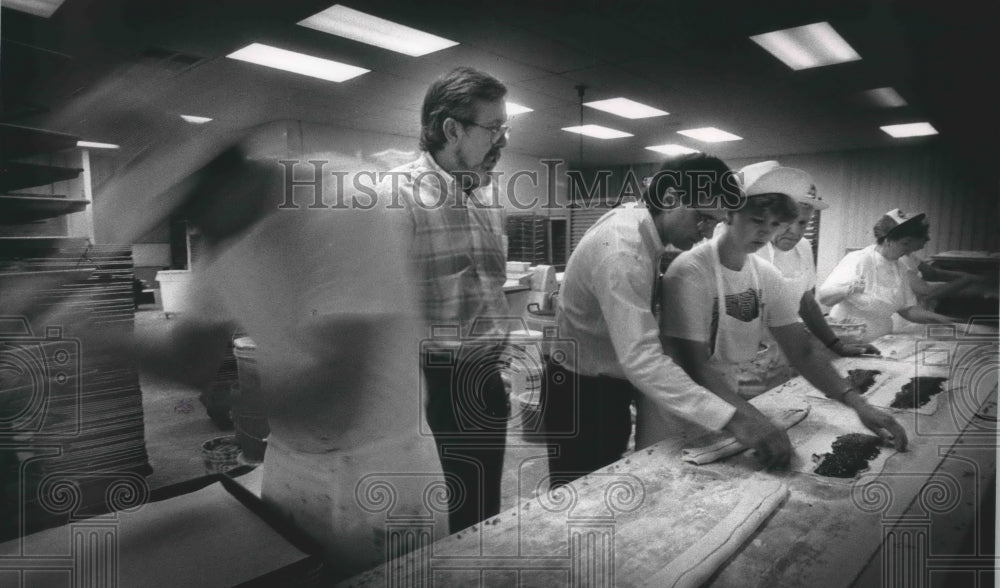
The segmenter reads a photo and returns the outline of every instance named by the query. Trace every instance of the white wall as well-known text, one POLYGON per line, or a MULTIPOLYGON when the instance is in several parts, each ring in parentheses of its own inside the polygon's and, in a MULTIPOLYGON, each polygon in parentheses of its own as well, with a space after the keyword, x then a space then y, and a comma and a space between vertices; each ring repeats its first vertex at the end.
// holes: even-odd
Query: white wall
MULTIPOLYGON (((1000 250, 1000 233, 998 229, 998 187, 996 182, 985 185, 972 181, 969 172, 942 148, 927 146, 771 157, 784 165, 804 169, 814 176, 819 195, 832 206, 822 213, 819 240, 817 271, 821 283, 849 248, 863 247, 875 242, 871 227, 886 212, 897 207, 908 213, 926 212, 931 228, 931 240, 921 253, 926 256, 949 250, 1000 250)), ((728 162, 734 169, 759 160, 733 160, 728 162)))

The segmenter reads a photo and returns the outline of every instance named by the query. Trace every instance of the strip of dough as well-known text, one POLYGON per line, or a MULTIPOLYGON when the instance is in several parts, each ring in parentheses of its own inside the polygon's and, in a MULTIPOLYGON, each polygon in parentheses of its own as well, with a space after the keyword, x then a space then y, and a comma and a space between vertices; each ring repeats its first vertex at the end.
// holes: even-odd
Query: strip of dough
POLYGON ((644 586, 663 588, 696 588, 704 582, 724 563, 735 554, 763 522, 776 510, 789 494, 788 486, 776 480, 763 480, 749 483, 743 498, 732 512, 723 519, 703 537, 667 565, 644 582, 644 586))
MULTIPOLYGON (((682 449, 681 456, 683 461, 698 465, 706 464, 744 451, 747 448, 733 437, 729 436, 714 443, 699 447, 682 449)), ((787 409, 776 416, 776 424, 787 430, 803 420, 809 414, 809 404, 803 408, 787 409)))

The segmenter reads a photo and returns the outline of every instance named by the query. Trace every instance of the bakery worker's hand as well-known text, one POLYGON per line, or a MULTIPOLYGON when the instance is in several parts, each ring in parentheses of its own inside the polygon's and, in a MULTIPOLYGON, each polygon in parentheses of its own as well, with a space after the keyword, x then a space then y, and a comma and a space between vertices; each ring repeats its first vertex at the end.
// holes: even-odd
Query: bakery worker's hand
POLYGON ((862 401, 854 406, 855 411, 864 425, 878 435, 884 440, 891 441, 898 451, 905 451, 908 443, 906 432, 898 422, 890 415, 872 406, 866 402, 862 401))
POLYGON ((849 288, 848 293, 852 294, 865 292, 866 284, 864 277, 859 275, 849 284, 849 288))
POLYGON ((875 355, 881 355, 881 350, 870 344, 861 344, 845 343, 839 340, 830 348, 839 355, 845 357, 852 356, 856 356, 864 354, 875 355))
POLYGON ((738 407, 736 412, 729 422, 724 428, 729 432, 742 444, 747 447, 755 450, 757 457, 767 469, 783 469, 788 467, 792 454, 792 447, 785 430, 775 425, 756 409, 748 404, 744 407, 738 407))

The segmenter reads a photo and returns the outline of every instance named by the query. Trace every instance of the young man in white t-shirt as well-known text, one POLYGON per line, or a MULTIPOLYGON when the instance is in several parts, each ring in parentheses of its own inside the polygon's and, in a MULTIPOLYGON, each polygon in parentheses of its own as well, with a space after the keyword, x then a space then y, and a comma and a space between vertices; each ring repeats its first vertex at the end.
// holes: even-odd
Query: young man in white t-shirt
POLYGON ((809 338, 798 324, 798 299, 786 291, 787 285, 774 266, 752 254, 768 243, 781 225, 797 217, 796 203, 787 195, 788 187, 748 185, 745 205, 727 213, 727 227, 721 236, 680 255, 669 268, 664 278, 661 329, 665 345, 693 379, 731 403, 747 402, 737 394, 735 378, 738 364, 754 358, 766 327, 793 365, 811 383, 828 396, 850 406, 867 427, 884 438, 891 438, 900 450, 906 449, 906 432, 891 416, 872 407, 847 384, 810 342, 809 338))

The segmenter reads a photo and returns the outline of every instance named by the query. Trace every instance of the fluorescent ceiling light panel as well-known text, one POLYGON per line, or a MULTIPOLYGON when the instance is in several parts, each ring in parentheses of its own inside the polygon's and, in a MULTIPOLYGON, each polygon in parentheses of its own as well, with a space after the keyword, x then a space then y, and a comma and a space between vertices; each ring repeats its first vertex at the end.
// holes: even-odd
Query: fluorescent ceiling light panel
POLYGON ((700 141, 712 143, 729 141, 742 140, 742 137, 732 134, 714 127, 699 128, 677 131, 678 133, 700 141))
POLYGON ((179 115, 185 121, 192 124, 203 124, 209 122, 213 120, 212 118, 199 116, 189 115, 179 115))
POLYGON ((640 119, 667 115, 670 113, 622 97, 584 103, 586 106, 614 114, 623 117, 631 119, 640 119))
POLYGON ((76 146, 80 147, 102 149, 118 149, 121 147, 116 144, 105 143, 86 141, 78 141, 76 146))
POLYGON ((512 102, 508 101, 506 103, 506 110, 508 117, 510 117, 529 112, 532 112, 534 109, 512 102))
POLYGON ((698 150, 690 148, 677 144, 662 144, 664 145, 647 146, 645 149, 661 153, 670 156, 680 155, 694 153, 698 153, 698 150))
POLYGON ((895 138, 900 138, 920 136, 925 136, 938 134, 937 130, 929 123, 925 122, 920 122, 916 123, 901 124, 881 126, 880 129, 895 138))
POLYGON ((908 105, 907 103, 893 87, 884 87, 865 91, 861 94, 871 103, 879 107, 892 108, 908 105))
POLYGON ((749 37, 756 43, 794 70, 799 70, 859 60, 860 56, 826 21, 782 30, 749 37))
POLYGON ((0 3, 5 7, 45 18, 49 18, 62 4, 64 0, 4 0, 0 3))
POLYGON ((369 70, 330 60, 278 48, 258 43, 254 43, 226 56, 231 58, 256 64, 335 82, 342 82, 369 72, 369 70))
POLYGON ((459 43, 343 6, 338 4, 298 22, 301 26, 416 57, 421 56, 454 46, 459 43))
POLYGON ((591 125, 576 126, 563 128, 562 130, 596 138, 605 139, 611 139, 629 137, 633 136, 632 134, 597 125, 589 124, 591 125))

